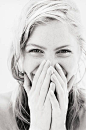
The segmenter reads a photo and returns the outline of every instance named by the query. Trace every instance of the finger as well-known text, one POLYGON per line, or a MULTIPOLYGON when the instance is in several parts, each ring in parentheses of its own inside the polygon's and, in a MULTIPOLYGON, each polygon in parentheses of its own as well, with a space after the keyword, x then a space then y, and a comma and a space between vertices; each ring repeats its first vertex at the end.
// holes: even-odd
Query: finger
POLYGON ((52 81, 50 84, 49 92, 50 91, 52 90, 54 93, 55 89, 55 85, 52 81))
POLYGON ((48 60, 45 64, 43 69, 41 73, 37 83, 36 86, 35 92, 36 96, 39 96, 42 85, 45 79, 46 74, 48 69, 50 65, 50 61, 48 60))
POLYGON ((61 76, 58 72, 59 71, 57 71, 53 68, 54 73, 59 81, 64 90, 65 94, 67 91, 67 81, 66 79, 65 83, 61 76))
POLYGON ((64 82, 68 82, 67 81, 66 77, 60 65, 57 63, 56 65, 56 69, 63 80, 64 82))
POLYGON ((50 83, 51 76, 53 72, 52 70, 52 66, 50 66, 47 71, 43 84, 40 91, 39 103, 42 105, 43 105, 46 99, 46 98, 48 91, 50 83))
MULTIPOLYGON (((54 93, 55 89, 55 85, 52 81, 50 84, 51 84, 47 95, 46 97, 45 104, 44 103, 45 107, 49 102, 50 104, 50 99, 49 98, 51 89, 54 93)), ((51 108, 51 105, 50 106, 51 108)))
POLYGON ((49 93, 49 97, 52 107, 53 111, 57 110, 57 112, 59 108, 59 104, 58 101, 55 96, 54 91, 52 90, 55 90, 51 88, 55 88, 55 84, 53 83, 51 83, 50 86, 49 93))
POLYGON ((60 107, 62 110, 64 107, 64 101, 66 103, 67 102, 66 98, 68 97, 65 93, 62 87, 61 86, 61 85, 58 80, 56 76, 55 75, 54 73, 51 77, 51 81, 53 81, 55 83, 56 87, 57 96, 60 107))
POLYGON ((76 78, 77 77, 73 76, 72 77, 68 83, 68 93, 69 93, 73 86, 74 82, 76 78))
POLYGON ((53 93, 55 90, 55 85, 52 81, 50 84, 50 86, 46 99, 49 95, 49 93, 52 89, 53 93))
POLYGON ((28 74, 24 73, 24 85, 23 83, 24 88, 27 93, 28 94, 31 88, 30 84, 30 80, 27 75, 28 74))
POLYGON ((43 60, 38 69, 35 75, 32 83, 32 87, 30 93, 31 94, 35 91, 36 85, 40 75, 46 62, 46 60, 43 60))

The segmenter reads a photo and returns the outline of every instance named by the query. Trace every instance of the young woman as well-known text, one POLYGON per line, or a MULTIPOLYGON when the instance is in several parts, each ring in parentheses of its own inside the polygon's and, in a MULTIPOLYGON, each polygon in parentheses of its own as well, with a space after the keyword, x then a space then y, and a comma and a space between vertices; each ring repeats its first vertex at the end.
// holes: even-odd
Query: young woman
POLYGON ((85 130, 86 128, 86 95, 86 81, 85 62, 86 58, 85 51, 85 41, 82 32, 81 24, 80 19, 79 12, 76 6, 72 1, 68 0, 32 0, 27 3, 24 9, 21 16, 18 28, 17 29, 11 50, 11 71, 14 78, 18 81, 19 85, 16 90, 5 95, 1 95, 0 106, 0 130, 85 130))

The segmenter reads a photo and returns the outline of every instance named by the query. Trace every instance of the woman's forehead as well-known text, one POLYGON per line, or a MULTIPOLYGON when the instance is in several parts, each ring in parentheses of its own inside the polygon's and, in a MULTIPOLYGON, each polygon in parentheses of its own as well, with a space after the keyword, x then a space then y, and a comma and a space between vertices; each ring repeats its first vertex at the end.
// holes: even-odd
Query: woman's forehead
POLYGON ((42 45, 46 46, 50 46, 52 43, 52 45, 57 47, 57 44, 59 47, 59 45, 63 46, 68 45, 72 45, 77 42, 77 39, 76 38, 71 32, 68 25, 66 23, 62 23, 57 21, 52 21, 44 25, 40 25, 37 27, 36 27, 31 36, 29 39, 27 44, 35 44, 39 45, 43 46, 42 45))

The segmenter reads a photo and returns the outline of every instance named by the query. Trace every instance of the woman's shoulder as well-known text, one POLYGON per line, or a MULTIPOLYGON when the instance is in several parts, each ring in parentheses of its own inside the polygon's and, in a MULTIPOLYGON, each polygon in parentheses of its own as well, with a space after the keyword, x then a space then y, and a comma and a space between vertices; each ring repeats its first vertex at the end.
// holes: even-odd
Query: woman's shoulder
POLYGON ((1 108, 5 109, 4 106, 9 106, 10 99, 12 95, 12 91, 10 92, 4 93, 0 93, 0 110, 1 108))
POLYGON ((5 130, 9 129, 9 130, 13 127, 11 126, 15 124, 13 123, 15 122, 13 117, 13 113, 11 100, 12 92, 6 92, 8 93, 4 93, 0 94, 0 130, 5 130))
POLYGON ((5 93, 1 93, 0 96, 0 117, 1 115, 6 113, 7 114, 8 113, 10 108, 11 108, 11 99, 10 101, 12 93, 13 92, 9 92, 5 93))

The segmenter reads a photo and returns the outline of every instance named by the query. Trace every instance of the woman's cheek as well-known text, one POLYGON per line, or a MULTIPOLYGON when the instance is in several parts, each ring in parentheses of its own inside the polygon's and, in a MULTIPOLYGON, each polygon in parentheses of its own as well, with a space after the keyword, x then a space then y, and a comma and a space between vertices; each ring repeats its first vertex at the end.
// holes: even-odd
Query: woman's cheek
POLYGON ((74 59, 66 62, 67 63, 65 67, 65 68, 67 72, 67 82, 71 79, 73 75, 76 75, 78 68, 78 64, 76 60, 74 62, 74 59))
POLYGON ((28 75, 29 78, 32 82, 32 73, 35 71, 36 72, 39 65, 40 65, 41 61, 36 59, 37 58, 33 58, 31 57, 25 56, 23 64, 23 68, 24 72, 28 75))

